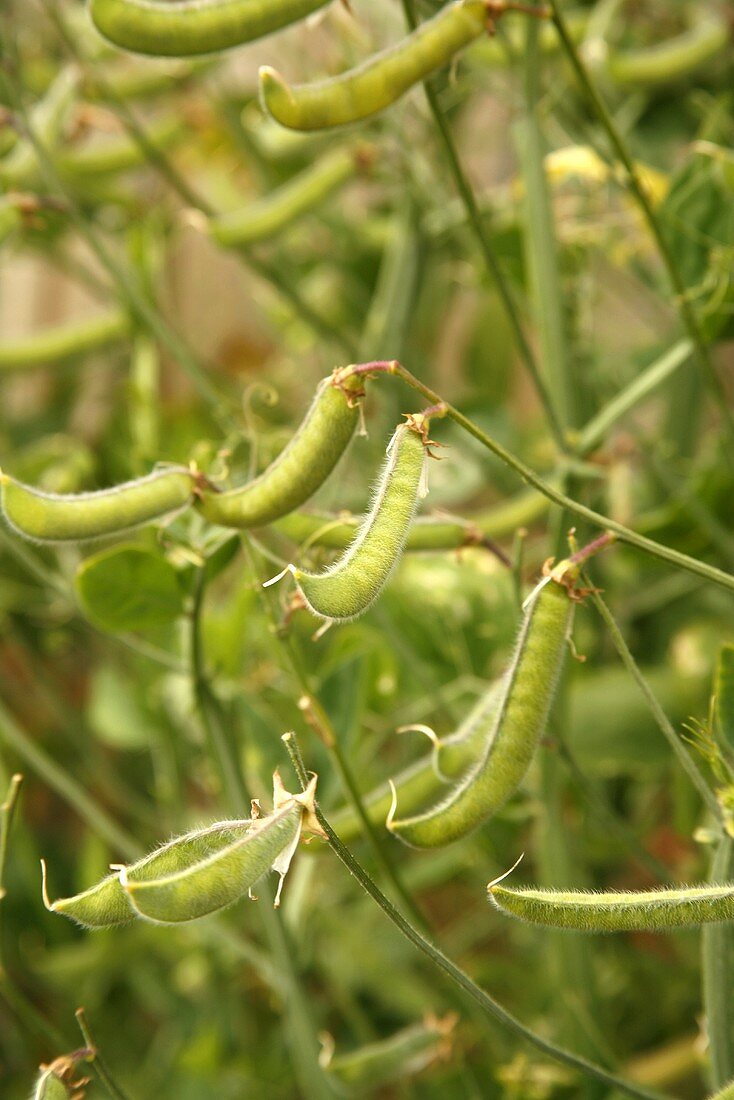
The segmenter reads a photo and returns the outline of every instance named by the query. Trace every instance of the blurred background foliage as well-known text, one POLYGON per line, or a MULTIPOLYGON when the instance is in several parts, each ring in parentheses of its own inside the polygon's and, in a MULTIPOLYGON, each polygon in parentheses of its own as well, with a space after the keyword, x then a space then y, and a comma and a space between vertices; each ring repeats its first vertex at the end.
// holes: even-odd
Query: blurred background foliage
MULTIPOLYGON (((271 240, 228 251, 210 240, 200 208, 235 209, 282 184, 346 139, 342 133, 296 136, 263 119, 256 101, 256 67, 271 62, 297 80, 339 71, 406 33, 398 3, 354 0, 271 38, 206 60, 163 62, 123 55, 99 39, 80 5, 5 0, 2 33, 0 180, 9 214, 0 253, 0 466, 53 492, 109 486, 165 462, 191 462, 236 484, 275 456, 298 423, 319 379, 338 364, 394 357, 548 477, 571 476, 574 497, 669 545, 730 570, 734 561, 733 478, 720 452, 720 425, 690 359, 567 472, 559 469, 553 441, 456 194, 420 88, 358 131, 373 148, 372 166, 271 240), (82 354, 17 349, 42 333, 112 317, 109 332, 82 354), (61 192, 12 124, 17 81, 50 150, 61 192), (160 325, 145 324, 125 289, 131 279, 160 325), (134 136, 140 129, 155 155, 144 155, 134 136)), ((331 551, 296 545, 279 529, 258 532, 248 547, 190 513, 125 538, 135 559, 116 557, 93 592, 74 587, 79 564, 110 547, 37 548, 0 529, 0 787, 18 770, 26 777, 9 849, 1 911, 5 961, 0 988, 0 1092, 10 1100, 27 1096, 37 1065, 81 1045, 73 1010, 83 1004, 106 1062, 131 1098, 300 1097, 288 1028, 292 996, 253 904, 178 930, 137 925, 89 935, 43 910, 37 860, 48 859, 53 894, 84 889, 112 863, 229 812, 196 710, 188 661, 192 599, 204 575, 203 640, 212 684, 251 796, 267 800, 273 768, 288 770, 279 736, 296 729, 328 814, 345 803, 338 775, 297 705, 302 692, 281 641, 286 631, 364 794, 426 751, 417 734, 395 737, 397 725, 420 722, 448 734, 508 658, 518 619, 518 582, 530 584, 569 526, 457 427, 441 421, 432 433, 446 448, 432 466, 426 511, 480 517, 518 497, 526 509, 496 533, 514 571, 484 548, 407 556, 382 599, 365 617, 313 639, 314 624, 302 611, 287 622, 280 589, 276 631, 259 585, 294 556, 318 566, 331 551)), ((524 851, 529 880, 626 889, 705 878, 710 856, 702 809, 592 608, 581 608, 564 690, 540 756, 518 796, 472 839, 428 855, 383 840, 444 950, 528 1024, 640 1080, 690 1100, 706 1095, 697 934, 563 939, 501 920, 484 901, 484 884, 524 851)), ((406 1056, 387 1082, 368 1084, 361 1094, 382 1097, 572 1098, 610 1094, 540 1057, 477 1015, 395 933, 322 844, 299 854, 285 892, 282 925, 314 1031, 331 1034, 338 1054, 388 1037, 432 1014, 459 1013, 451 1043, 420 1074, 406 1056)), ((567 12, 595 78, 634 157, 643 167, 658 216, 727 388, 734 359, 734 208, 731 38, 726 35, 704 64, 654 83, 615 76, 612 60, 679 32, 709 4, 601 0, 567 12)), ((680 338, 678 314, 658 256, 550 27, 543 29, 540 115, 556 235, 574 428, 579 428, 680 338)), ((513 14, 438 79, 439 95, 531 342, 536 336, 523 172, 523 19, 513 14)), ((721 642, 734 641, 731 594, 621 546, 595 563, 594 576, 674 727, 707 720, 713 670, 721 642)), ((391 428, 416 397, 388 379, 369 386, 366 428, 311 507, 361 511, 391 428)), ((357 836, 354 850, 374 872, 373 852, 357 836)))

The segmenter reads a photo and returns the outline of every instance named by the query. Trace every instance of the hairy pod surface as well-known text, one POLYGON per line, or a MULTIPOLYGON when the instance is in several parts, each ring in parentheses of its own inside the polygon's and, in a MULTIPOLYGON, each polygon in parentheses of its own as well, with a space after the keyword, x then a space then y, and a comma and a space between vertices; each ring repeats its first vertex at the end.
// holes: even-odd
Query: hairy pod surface
POLYGON ((41 492, 0 472, 0 501, 6 521, 17 533, 34 540, 44 542, 84 541, 121 532, 185 508, 193 499, 194 477, 188 469, 182 467, 155 471, 146 477, 124 483, 110 489, 66 495, 41 492))
POLYGON ((208 232, 220 244, 226 246, 249 245, 275 236, 297 219, 310 211, 351 178, 367 160, 366 147, 361 151, 353 147, 330 151, 308 168, 263 198, 251 203, 243 209, 235 210, 210 219, 208 223, 208 232))
POLYGON ((488 886, 488 897, 498 909, 533 924, 592 933, 607 933, 629 931, 661 932, 680 927, 691 927, 734 919, 734 884, 710 885, 631 892, 558 891, 532 888, 513 889, 496 883, 488 886))
POLYGON ((123 311, 115 310, 87 321, 62 324, 22 339, 0 342, 0 373, 19 371, 42 365, 58 363, 99 350, 122 341, 129 335, 131 328, 130 318, 123 311))
MULTIPOLYGON (((565 586, 549 577, 531 596, 521 628, 513 659, 504 680, 500 702, 492 720, 485 726, 486 747, 483 756, 446 797, 424 813, 402 818, 389 816, 386 826, 403 842, 418 848, 439 847, 465 837, 500 809, 516 790, 526 773, 546 724, 562 665, 572 620, 573 603, 565 586)), ((557 569, 557 575, 565 569, 563 562, 557 569)))
POLYGON ((44 878, 44 903, 49 911, 63 915, 88 929, 108 928, 129 923, 134 920, 135 914, 120 883, 118 873, 108 875, 99 883, 85 891, 71 897, 58 899, 52 903, 48 898, 46 892, 46 866, 42 863, 44 878))
POLYGON ((401 42, 377 54, 360 66, 339 76, 310 84, 291 86, 273 69, 267 66, 260 68, 260 98, 264 109, 283 126, 298 130, 316 130, 348 124, 371 116, 390 106, 414 85, 448 63, 456 53, 484 32, 487 21, 486 0, 458 0, 448 5, 401 42))
MULTIPOLYGON (((393 788, 403 813, 416 813, 430 805, 446 793, 447 783, 458 779, 481 758, 486 736, 486 724, 490 722, 499 705, 501 685, 494 682, 482 696, 456 731, 445 738, 440 738, 433 752, 409 765, 387 782, 381 784, 361 799, 369 819, 375 824, 382 824, 388 815, 393 798, 393 788)), ((329 814, 330 823, 344 844, 359 838, 362 832, 362 826, 356 813, 350 805, 329 814)))
POLYGON ((358 617, 378 598, 401 554, 423 489, 426 455, 426 449, 420 427, 422 418, 415 418, 418 428, 410 423, 398 426, 388 446, 387 458, 376 485, 372 510, 365 518, 358 534, 343 556, 323 573, 314 574, 291 568, 298 588, 308 607, 316 616, 333 621, 342 621, 358 617))
POLYGON ((292 800, 273 814, 261 819, 219 823, 173 841, 142 861, 120 871, 120 882, 134 912, 145 920, 164 924, 185 922, 205 916, 237 901, 271 868, 283 851, 293 851, 300 835, 302 807, 292 800))
POLYGON ((200 55, 222 50, 258 39, 305 18, 326 4, 329 0, 169 0, 89 0, 88 10, 92 21, 99 32, 112 43, 132 52, 156 56, 182 57, 200 55))
POLYGON ((201 487, 196 505, 210 522, 226 527, 251 528, 268 524, 297 508, 313 495, 333 470, 352 437, 359 419, 358 399, 361 391, 358 380, 348 377, 341 383, 336 375, 322 379, 310 408, 297 432, 283 451, 261 475, 239 488, 219 493, 201 487))

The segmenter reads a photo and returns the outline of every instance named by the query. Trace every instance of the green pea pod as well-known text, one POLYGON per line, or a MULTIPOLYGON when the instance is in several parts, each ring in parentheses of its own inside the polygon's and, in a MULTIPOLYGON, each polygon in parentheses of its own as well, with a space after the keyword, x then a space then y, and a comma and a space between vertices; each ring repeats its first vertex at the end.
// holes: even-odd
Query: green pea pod
POLYGON ((207 224, 209 234, 220 244, 226 246, 249 245, 275 236, 297 219, 310 211, 350 179, 370 157, 366 146, 333 150, 285 184, 261 199, 241 209, 229 212, 210 219, 207 224))
POLYGON ((210 522, 226 527, 249 528, 268 524, 292 511, 311 497, 331 473, 353 435, 359 419, 358 399, 362 392, 358 378, 337 372, 320 383, 311 406, 296 434, 283 451, 261 475, 239 488, 219 493, 201 486, 196 505, 210 522))
POLYGON ((89 0, 88 8, 91 19, 100 34, 116 45, 135 53, 157 56, 179 57, 200 55, 222 50, 263 37, 305 18, 326 4, 327 0, 194 0, 89 0))
POLYGON ((458 0, 443 8, 435 17, 427 21, 401 42, 379 53, 357 68, 339 76, 308 85, 291 86, 270 66, 260 68, 260 97, 264 110, 283 126, 298 130, 323 129, 352 123, 378 113, 391 105, 413 86, 450 62, 457 52, 481 35, 487 26, 487 5, 485 0, 458 0))
POLYGON ((97 929, 113 927, 129 923, 134 920, 135 914, 120 883, 118 873, 110 874, 94 886, 79 894, 51 902, 48 897, 46 883, 46 865, 42 860, 43 880, 43 898, 45 906, 49 911, 63 915, 88 929, 97 929))
MULTIPOLYGON (((119 133, 101 140, 87 142, 58 154, 56 158, 56 167, 63 176, 84 181, 103 176, 112 176, 147 164, 146 152, 128 133, 119 133)), ((169 114, 152 122, 146 129, 146 138, 152 147, 165 151, 181 141, 188 131, 185 120, 179 115, 169 114)))
POLYGON ((0 342, 0 374, 29 369, 37 366, 58 363, 98 351, 123 341, 132 330, 129 316, 120 310, 114 310, 88 321, 66 323, 20 339, 0 342))
POLYGON ((427 811, 410 817, 396 818, 394 803, 386 823, 391 832, 407 844, 420 848, 440 847, 465 837, 500 809, 516 790, 526 773, 546 724, 561 669, 572 620, 573 603, 565 585, 577 577, 577 568, 568 562, 561 562, 530 597, 512 663, 505 676, 500 702, 492 720, 485 727, 485 751, 476 766, 467 773, 447 796, 427 811))
MULTIPOLYGON (((74 104, 79 81, 79 74, 75 68, 68 66, 60 71, 40 102, 31 111, 31 122, 35 133, 44 146, 53 148, 57 145, 74 104)), ((27 140, 18 140, 7 156, 0 161, 0 183, 7 188, 17 188, 34 180, 37 170, 36 155, 33 147, 27 140)))
POLYGON ((409 418, 408 423, 398 427, 388 446, 387 457, 375 489, 373 509, 366 517, 354 541, 339 560, 323 573, 315 574, 289 567, 307 607, 316 615, 326 620, 343 621, 358 617, 377 599, 399 559, 406 541, 420 495, 424 494, 426 446, 424 441, 425 419, 418 415, 409 418))
POLYGON ((446 1059, 451 1051, 451 1034, 457 1022, 457 1015, 451 1014, 442 1019, 429 1015, 420 1023, 406 1028, 384 1040, 366 1045, 347 1054, 334 1056, 332 1038, 328 1036, 319 1060, 322 1067, 334 1082, 348 1093, 373 1089, 417 1074, 436 1061, 446 1059))
POLYGON ((181 510, 191 502, 195 483, 193 475, 183 466, 154 471, 148 476, 107 489, 76 494, 57 494, 41 492, 0 472, 0 503, 8 524, 18 533, 30 539, 45 542, 83 541, 121 532, 181 510))
POLYGON ((533 924, 592 933, 632 931, 661 932, 680 927, 691 927, 734 919, 734 884, 710 885, 629 892, 558 891, 530 888, 511 889, 496 882, 488 885, 488 897, 498 909, 533 924))
POLYGON ((719 1091, 712 1095, 708 1100, 734 1100, 734 1080, 732 1080, 719 1091))
MULTIPOLYGON (((434 752, 416 761, 401 771, 389 782, 383 783, 362 798, 362 802, 369 818, 375 824, 384 822, 392 804, 394 789, 403 813, 416 813, 445 795, 447 782, 458 779, 481 758, 486 736, 486 726, 498 708, 501 685, 494 683, 482 696, 456 731, 449 736, 438 740, 434 752)), ((361 836, 362 826, 352 806, 345 807, 329 814, 330 823, 344 844, 349 843, 361 836)))
POLYGON ((120 882, 135 913, 147 921, 167 924, 195 920, 238 901, 286 852, 287 864, 300 838, 302 807, 291 799, 286 805, 262 820, 220 823, 173 841, 140 863, 120 870, 120 882))
POLYGON ((675 82, 686 77, 699 70, 725 49, 729 41, 730 33, 724 13, 720 13, 711 6, 701 11, 701 4, 689 4, 687 8, 688 28, 681 34, 640 49, 616 50, 611 52, 606 64, 606 73, 613 82, 623 88, 660 86, 675 82))

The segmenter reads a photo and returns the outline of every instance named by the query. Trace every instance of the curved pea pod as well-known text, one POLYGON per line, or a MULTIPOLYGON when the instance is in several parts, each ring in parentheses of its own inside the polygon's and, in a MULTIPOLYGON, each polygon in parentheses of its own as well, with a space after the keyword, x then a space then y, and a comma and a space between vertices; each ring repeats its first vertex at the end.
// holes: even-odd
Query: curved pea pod
POLYGON ((113 927, 129 923, 134 920, 135 914, 120 883, 118 873, 109 874, 97 884, 85 891, 71 897, 58 899, 52 902, 48 899, 45 861, 42 861, 44 904, 49 911, 63 915, 88 929, 97 929, 113 927))
POLYGON ((266 36, 290 24, 305 18, 325 5, 327 0, 193 0, 89 0, 88 8, 91 19, 98 31, 111 42, 131 52, 156 56, 182 57, 200 55, 222 50, 266 36))
POLYGON ((13 530, 27 538, 43 542, 83 541, 121 532, 168 515, 184 508, 192 501, 195 479, 191 472, 182 466, 156 471, 145 477, 107 489, 76 494, 57 494, 41 492, 0 472, 0 501, 5 518, 13 530))
POLYGON ((329 476, 349 443, 359 420, 358 400, 362 393, 358 379, 339 371, 320 382, 311 406, 297 432, 283 451, 260 476, 238 488, 223 492, 216 492, 203 485, 197 495, 197 507, 210 522, 227 527, 248 528, 266 525, 287 514, 310 498, 329 476))
POLYGON ((122 341, 130 334, 131 324, 129 316, 120 310, 113 310, 87 321, 66 323, 20 339, 0 342, 0 374, 24 370, 42 365, 58 363, 98 351, 122 341))
POLYGON ((375 489, 373 508, 365 518, 356 538, 339 560, 326 571, 318 574, 308 573, 293 566, 289 567, 306 606, 316 615, 326 620, 343 621, 358 617, 378 598, 401 555, 421 493, 425 496, 425 473, 426 445, 424 441, 425 419, 415 415, 405 424, 398 427, 388 446, 387 457, 375 489))
POLYGON ((705 7, 690 4, 688 8, 689 26, 680 34, 641 49, 612 50, 606 64, 606 74, 616 84, 624 88, 660 86, 678 81, 698 71, 725 49, 729 41, 730 32, 724 12, 719 12, 712 4, 705 7))
POLYGON ((384 1040, 369 1044, 343 1055, 334 1055, 332 1036, 326 1036, 319 1061, 329 1077, 348 1094, 364 1092, 419 1073, 438 1060, 445 1060, 450 1056, 452 1044, 451 1036, 458 1019, 454 1013, 442 1018, 429 1014, 421 1023, 405 1028, 384 1040))
POLYGON ((355 69, 335 77, 311 84, 290 86, 278 72, 268 66, 260 68, 260 97, 263 109, 282 125, 295 130, 317 130, 348 124, 378 113, 391 105, 413 86, 451 61, 455 54, 483 33, 487 25, 487 6, 484 0, 458 0, 443 8, 435 17, 427 21, 401 42, 377 54, 355 69))
POLYGON ((386 823, 391 832, 407 844, 420 849, 443 846, 468 835, 500 809, 516 790, 527 772, 546 724, 562 665, 572 621, 573 603, 566 585, 577 575, 576 567, 562 561, 530 597, 511 665, 505 675, 499 705, 492 719, 485 726, 485 750, 480 760, 441 801, 423 813, 407 817, 395 817, 395 802, 386 823))
POLYGON ((357 173, 371 159, 368 146, 333 150, 275 191, 243 208, 209 219, 207 226, 209 234, 220 244, 226 246, 249 245, 275 236, 293 222, 316 207, 357 173))
MULTIPOLYGON (((98 140, 86 141, 75 147, 68 148, 56 157, 56 167, 66 178, 83 182, 99 177, 115 175, 147 164, 146 152, 128 133, 119 133, 98 140)), ((152 121, 146 129, 146 138, 150 145, 159 150, 166 150, 180 142, 187 133, 186 121, 179 115, 169 114, 152 121)))
POLYGON ((605 933, 629 931, 662 932, 679 927, 692 927, 734 919, 734 884, 706 885, 633 892, 558 891, 532 888, 511 889, 496 882, 488 885, 488 898, 498 909, 533 924, 592 933, 605 933))
MULTIPOLYGON (((501 685, 494 682, 482 696, 456 731, 447 737, 439 739, 433 752, 409 765, 387 782, 381 784, 361 799, 369 819, 376 824, 384 822, 392 805, 394 789, 403 813, 415 813, 432 804, 446 793, 447 784, 458 779, 480 759, 484 746, 487 722, 491 721, 499 703, 501 685)), ((329 814, 330 823, 343 843, 349 843, 362 835, 362 827, 358 817, 350 805, 329 814)))

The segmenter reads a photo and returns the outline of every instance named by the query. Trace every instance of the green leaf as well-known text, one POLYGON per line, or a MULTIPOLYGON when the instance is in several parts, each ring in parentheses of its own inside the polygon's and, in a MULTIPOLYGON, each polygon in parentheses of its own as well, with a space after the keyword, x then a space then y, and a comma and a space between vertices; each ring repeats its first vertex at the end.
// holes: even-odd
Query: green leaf
POLYGON ((117 546, 86 559, 79 567, 76 578, 76 588, 84 612, 96 624, 111 632, 136 631, 153 629, 169 624, 183 613, 183 596, 175 568, 161 555, 139 546, 127 544, 117 546))

